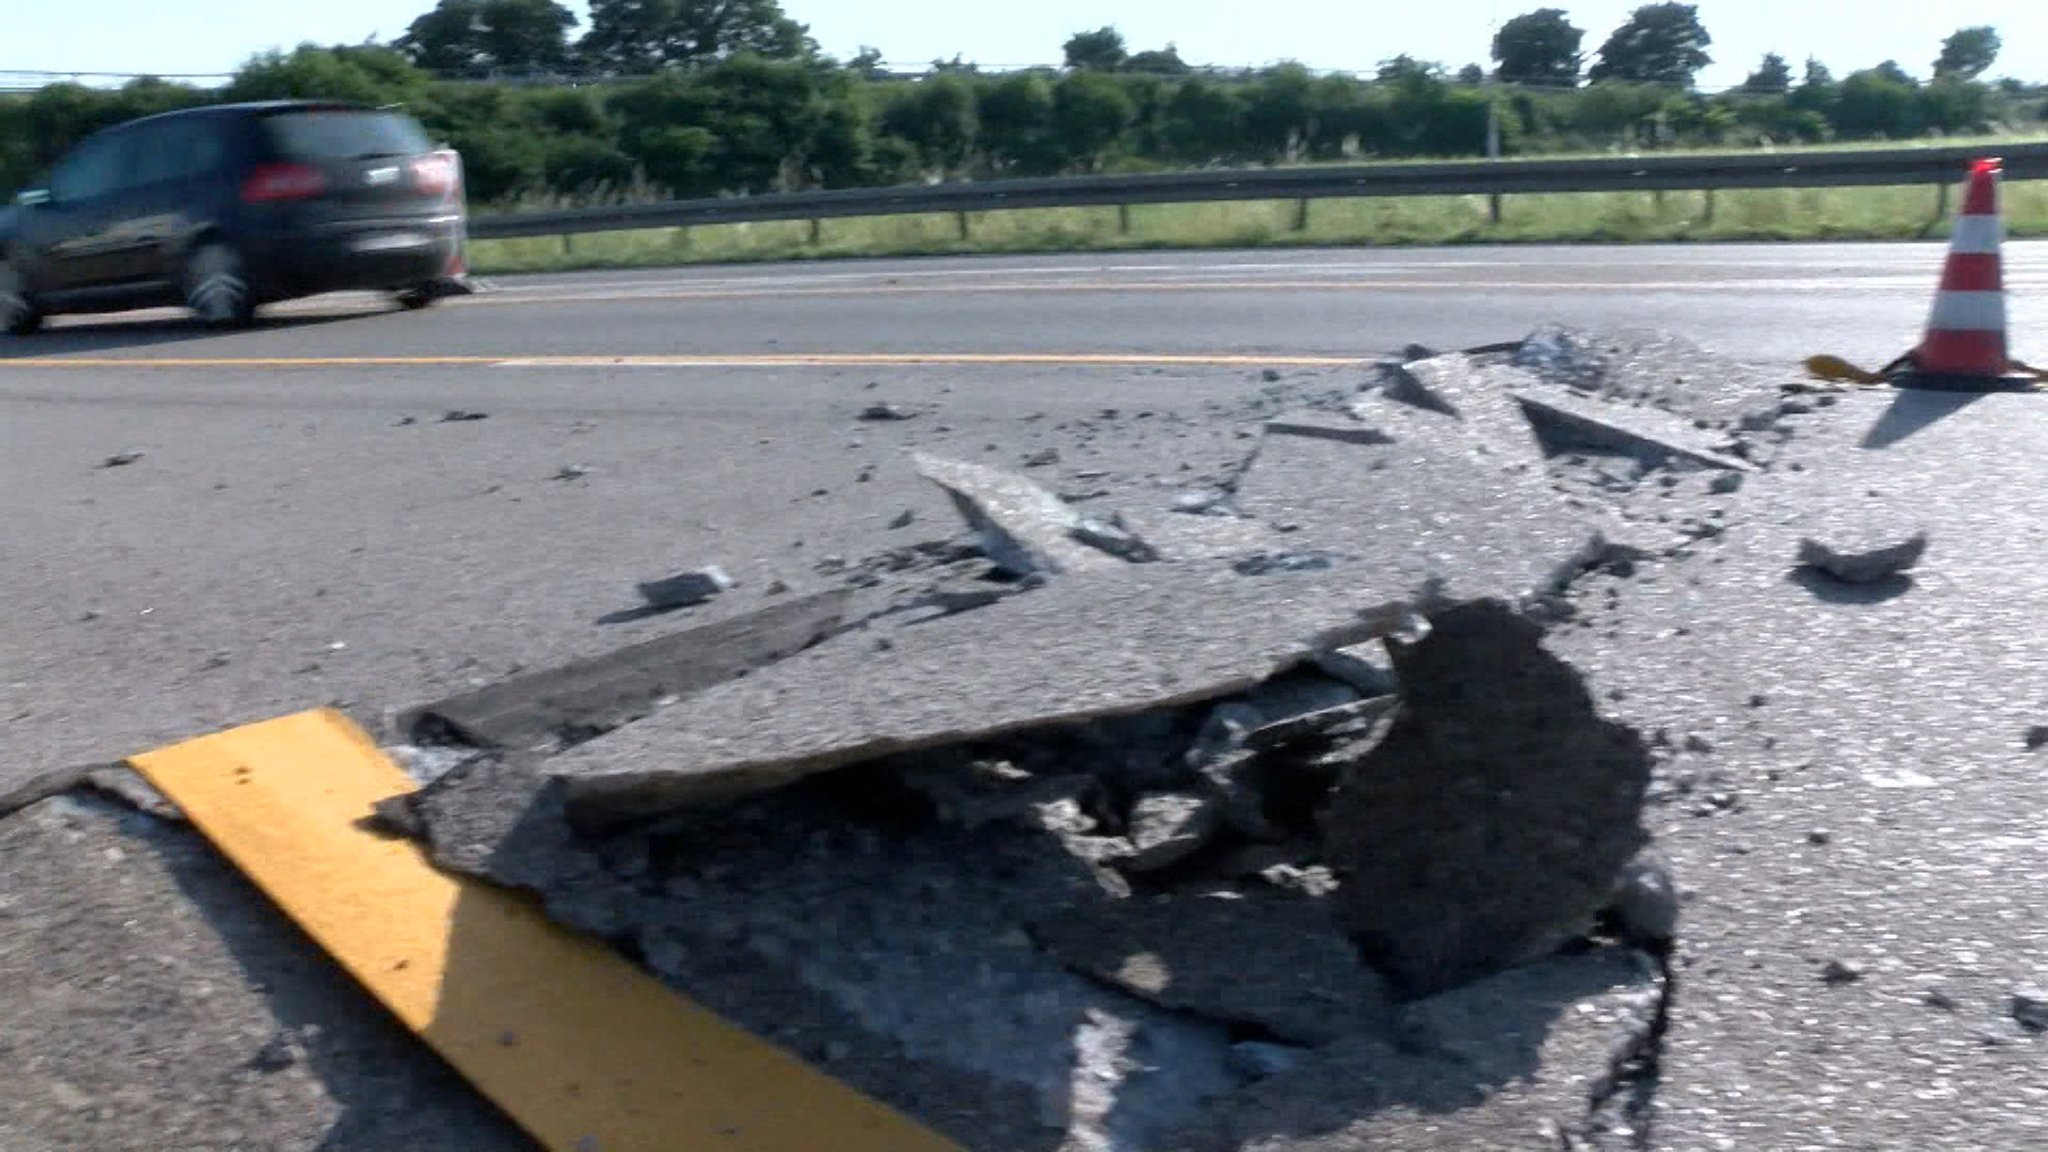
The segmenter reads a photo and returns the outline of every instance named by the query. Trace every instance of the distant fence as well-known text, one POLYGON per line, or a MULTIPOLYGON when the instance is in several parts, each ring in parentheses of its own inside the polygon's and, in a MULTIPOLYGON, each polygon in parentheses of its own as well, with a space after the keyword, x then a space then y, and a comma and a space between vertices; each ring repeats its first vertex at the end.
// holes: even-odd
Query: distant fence
POLYGON ((1971 162, 1987 154, 2003 156, 2007 179, 2048 179, 2048 142, 1997 147, 1941 147, 1556 160, 1524 160, 1231 170, 956 183, 685 200, 625 206, 480 215, 470 222, 470 236, 481 239, 575 235, 594 232, 715 224, 946 213, 957 214, 964 238, 970 213, 1017 209, 1274 200, 1298 200, 1297 227, 1306 227, 1308 202, 1319 199, 1461 195, 1488 195, 1498 220, 1501 197, 1520 194, 1903 186, 1938 187, 1937 213, 1947 210, 1949 189, 1961 182, 1971 162))

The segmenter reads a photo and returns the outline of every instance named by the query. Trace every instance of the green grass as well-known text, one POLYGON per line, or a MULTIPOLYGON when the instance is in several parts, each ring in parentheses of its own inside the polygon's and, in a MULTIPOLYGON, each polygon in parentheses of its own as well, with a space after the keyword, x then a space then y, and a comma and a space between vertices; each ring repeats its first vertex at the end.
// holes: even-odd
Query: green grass
MULTIPOLYGON (((967 214, 964 240, 959 217, 949 213, 820 221, 815 236, 809 221, 718 225, 472 242, 471 263, 480 274, 776 260, 965 253, 1015 253, 1209 247, 1426 245, 1463 243, 1890 240, 1945 236, 1948 223, 1936 216, 1936 192, 1929 187, 1732 191, 1713 194, 1710 219, 1707 193, 1588 193, 1505 197, 1501 222, 1492 223, 1484 196, 1311 201, 1303 228, 1295 201, 1262 201, 1130 207, 1122 229, 1117 208, 1028 209, 967 214)), ((2009 236, 2048 236, 2048 182, 2013 183, 2002 190, 2009 236)))

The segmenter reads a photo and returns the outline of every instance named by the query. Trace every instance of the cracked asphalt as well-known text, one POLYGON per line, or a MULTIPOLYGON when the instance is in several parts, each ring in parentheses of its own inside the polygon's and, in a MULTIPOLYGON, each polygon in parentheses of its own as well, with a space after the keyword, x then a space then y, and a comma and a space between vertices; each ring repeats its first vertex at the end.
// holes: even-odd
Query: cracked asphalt
MULTIPOLYGON (((1360 361, 1418 342, 1448 349, 1517 338, 1540 323, 1670 329, 1731 357, 1780 367, 1818 350, 1881 364, 1914 340, 1942 257, 1939 244, 1261 252, 823 264, 506 279, 495 292, 419 315, 342 297, 292 306, 248 333, 208 336, 158 314, 61 323, 38 339, 0 343, 0 597, 0 792, 34 774, 326 702, 372 725, 420 701, 760 605, 770 586, 829 587, 844 560, 956 533, 954 514, 906 460, 911 447, 1014 468, 1059 453, 1028 473, 1065 494, 1195 487, 1239 458, 1261 388, 1349 384, 1360 361), (706 564, 723 565, 740 587, 690 616, 603 623, 635 605, 635 583, 706 564), (914 409, 913 419, 877 424, 858 419, 877 400, 914 409)), ((1557 641, 1622 717, 1672 735, 1651 825, 1686 895, 1670 1029, 1637 1127, 1597 1137, 1614 1148, 2015 1148, 2048 1146, 2041 1039, 2011 1021, 2011 992, 2048 982, 2048 843, 2039 830, 2048 762, 2024 744, 2048 694, 2035 639, 2048 594, 2041 567, 2043 400, 2016 396, 1927 411, 1861 395, 1803 420, 1798 457, 1810 470, 1749 486, 1695 558, 1582 594, 1582 618, 1557 641), (1928 560, 1903 595, 1832 600, 1786 578, 1800 535, 1868 521, 1934 530, 1928 560)), ((2015 352, 2048 359, 2048 243, 2006 246, 2015 352)), ((316 1147, 312 1132, 279 1128, 251 1146, 316 1147)), ((268 1036, 260 1005, 231 1040, 268 1036)))

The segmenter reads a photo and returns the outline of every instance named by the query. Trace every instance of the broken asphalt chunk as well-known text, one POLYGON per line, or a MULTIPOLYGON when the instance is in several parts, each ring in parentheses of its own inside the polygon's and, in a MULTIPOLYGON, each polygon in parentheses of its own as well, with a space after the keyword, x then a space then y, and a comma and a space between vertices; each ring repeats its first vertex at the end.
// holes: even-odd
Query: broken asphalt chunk
POLYGON ((697 606, 734 587, 737 583, 720 567, 708 566, 703 568, 656 581, 641 583, 636 587, 649 608, 659 612, 697 606))
POLYGON ((868 406, 861 411, 858 418, 864 422, 898 422, 913 419, 921 414, 917 410, 886 402, 878 402, 868 406))
POLYGON ((2010 998, 2010 1014, 2021 1026, 2032 1032, 2048 1031, 2048 990, 2034 987, 2015 989, 2010 998))
POLYGON ((99 466, 104 469, 109 469, 123 467, 136 463, 144 457, 144 453, 136 451, 117 453, 106 457, 99 466))
POLYGON ((417 743, 458 742, 481 748, 521 751, 548 749, 581 742, 647 715, 664 699, 685 697, 793 655, 836 633, 849 604, 849 592, 835 591, 779 603, 751 613, 622 648, 603 655, 515 677, 411 711, 400 719, 401 730, 417 743))
POLYGON ((1033 729, 1065 728, 1221 700, 1303 664, 1317 651, 1363 641, 1400 627, 1407 615, 1404 603, 1387 604, 1357 586, 1316 582, 1319 574, 1274 578, 1301 582, 1291 595, 1200 567, 1159 564, 1074 576, 981 609, 898 630, 886 658, 860 645, 825 645, 696 698, 686 722, 667 723, 658 715, 549 762, 565 782, 578 819, 601 824, 776 787, 801 777, 889 755, 991 739, 1033 729))
POLYGON ((444 423, 473 422, 484 420, 488 418, 488 414, 483 412, 455 409, 444 412, 439 422, 444 423))
MULTIPOLYGON (((1575 448, 1618 452, 1645 462, 1680 461, 1733 473, 1754 471, 1752 464, 1720 450, 1720 442, 1701 432, 1683 418, 1656 408, 1617 404, 1577 395, 1566 390, 1525 387, 1512 392, 1552 452, 1575 448)), ((1716 491, 1735 489, 1718 481, 1716 491)))
POLYGON ((1160 553, 1126 524, 1121 516, 1113 515, 1107 520, 1084 517, 1069 530, 1070 536, 1078 542, 1130 563, 1152 563, 1161 560, 1160 553))
POLYGON ((941 487, 982 542, 984 552, 999 569, 1017 578, 1058 574, 1106 565, 1113 557, 1074 538, 1075 530, 1082 525, 1082 517, 1054 494, 1018 475, 993 468, 916 453, 912 457, 919 474, 941 487))
POLYGON ((1120 863, 1127 871, 1138 872, 1158 871, 1182 862, 1207 847, 1217 832, 1220 821, 1216 802, 1207 797, 1186 793, 1165 793, 1141 796, 1133 805, 1128 820, 1128 837, 1135 852, 1120 863))
POLYGON ((1442 991, 1544 955, 1585 930, 1613 892, 1617 877, 1648 841, 1639 819, 1653 767, 1648 745, 1634 729, 1601 718, 1581 675, 1542 647, 1542 628, 1499 601, 1481 601, 1433 613, 1426 638, 1392 651, 1403 694, 1387 733, 1347 767, 1323 821, 1332 864, 1347 880, 1338 894, 1342 919, 1368 959, 1409 996, 1442 991))
POLYGON ((1383 981, 1359 959, 1320 901, 1297 896, 1225 894, 1127 898, 1066 909, 1032 925, 1040 944, 1073 970, 1156 1004, 1228 1024, 1257 1026, 1284 1040, 1318 1046, 1347 1036, 1385 1034, 1390 1018, 1390 1001, 1383 981))
POLYGON ((1899 575, 1917 566, 1929 543, 1929 535, 1923 530, 1902 541, 1876 547, 1842 548, 1811 537, 1802 538, 1799 546, 1798 563, 1806 567, 1817 570, 1841 582, 1859 585, 1875 584, 1899 575))

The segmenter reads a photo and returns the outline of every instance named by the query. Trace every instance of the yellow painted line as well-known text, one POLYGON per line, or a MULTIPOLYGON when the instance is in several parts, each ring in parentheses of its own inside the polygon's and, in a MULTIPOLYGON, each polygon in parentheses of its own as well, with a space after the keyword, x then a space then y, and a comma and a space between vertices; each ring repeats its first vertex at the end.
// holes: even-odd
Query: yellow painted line
POLYGON ((558 928, 524 896, 435 870, 411 842, 382 837, 357 825, 377 801, 412 788, 410 781, 361 731, 336 712, 316 710, 134 756, 130 762, 185 813, 224 854, 391 1011, 552 1152, 959 1152, 959 1147, 691 1003, 596 942, 558 928))
POLYGON ((1345 367, 1366 362, 1360 357, 1237 354, 1047 353, 989 354, 961 353, 901 354, 752 354, 577 356, 267 357, 39 357, 0 361, 0 368, 63 369, 255 369, 417 367, 594 368, 603 367, 668 368, 763 368, 933 366, 1345 367))

